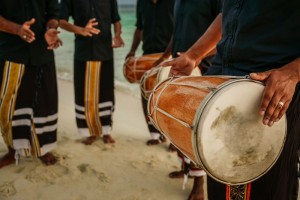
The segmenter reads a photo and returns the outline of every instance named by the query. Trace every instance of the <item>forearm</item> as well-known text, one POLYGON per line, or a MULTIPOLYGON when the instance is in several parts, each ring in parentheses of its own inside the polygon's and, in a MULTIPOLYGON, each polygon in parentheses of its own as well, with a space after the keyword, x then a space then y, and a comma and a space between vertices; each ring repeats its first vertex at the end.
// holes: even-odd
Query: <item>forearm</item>
POLYGON ((59 22, 59 26, 63 29, 70 32, 77 34, 82 35, 84 28, 79 26, 77 26, 68 22, 69 21, 64 20, 60 20, 59 22))
POLYGON ((172 38, 171 38, 169 43, 162 56, 165 60, 166 59, 170 57, 172 51, 173 45, 173 35, 172 38))
POLYGON ((221 38, 222 32, 222 14, 219 14, 213 22, 206 31, 197 41, 190 49, 186 52, 188 56, 194 60, 198 63, 204 58, 209 55, 213 52, 217 44, 221 38))
POLYGON ((136 52, 137 49, 142 39, 142 31, 140 29, 136 29, 134 33, 133 40, 131 47, 130 52, 136 52))
POLYGON ((122 31, 122 27, 120 21, 118 21, 114 23, 114 36, 117 37, 121 36, 122 31))
POLYGON ((283 70, 286 69, 290 70, 294 73, 290 73, 291 77, 293 75, 296 81, 299 82, 300 80, 300 57, 296 59, 286 65, 282 67, 283 70))
POLYGON ((21 27, 22 26, 18 24, 13 22, 6 19, 1 16, 0 17, 0 31, 6 32, 11 34, 18 35, 19 35, 19 31, 21 27))

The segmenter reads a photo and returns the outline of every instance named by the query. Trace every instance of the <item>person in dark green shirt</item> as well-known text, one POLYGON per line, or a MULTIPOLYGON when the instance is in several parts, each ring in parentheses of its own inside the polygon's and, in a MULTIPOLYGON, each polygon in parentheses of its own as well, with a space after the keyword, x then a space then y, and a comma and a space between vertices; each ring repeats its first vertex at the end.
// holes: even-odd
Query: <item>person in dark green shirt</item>
POLYGON ((57 132, 57 123, 58 101, 56 74, 53 50, 62 44, 58 36, 58 30, 59 6, 57 0, 35 0, 29 1, 7 0, 0 0, 0 64, 1 68, 0 73, 1 92, 0 115, 0 124, 1 130, 4 140, 10 152, 0 159, 0 168, 17 161, 20 155, 26 156, 31 155, 38 157, 46 164, 49 165, 56 163, 57 159, 50 151, 56 146, 57 132))
MULTIPOLYGON (((171 49, 166 49, 165 55, 169 50, 172 54, 172 58, 176 58, 180 52, 185 52, 189 48, 196 42, 198 38, 204 34, 207 29, 215 19, 221 12, 222 4, 221 0, 175 0, 174 11, 174 26, 173 37, 170 45, 171 49)), ((193 187, 188 199, 204 199, 204 193, 203 188, 204 178, 205 172, 194 164, 190 159, 186 157, 178 150, 177 150, 179 158, 182 162, 180 171, 174 171, 168 174, 170 178, 180 178, 185 176, 185 181, 187 177, 194 177, 194 182, 193 187)), ((205 68, 206 70, 211 64, 212 54, 203 59, 199 66, 203 74, 205 68)), ((170 146, 171 149, 175 149, 175 147, 170 146)))
POLYGON ((235 75, 233 76, 250 75, 251 79, 264 82, 266 86, 262 96, 261 104, 259 108, 259 113, 262 117, 262 123, 267 126, 273 126, 285 113, 287 120, 287 135, 283 149, 277 161, 268 172, 256 180, 244 185, 233 186, 222 184, 208 177, 208 199, 213 200, 227 199, 234 200, 297 200, 298 186, 297 167, 299 143, 300 124, 300 88, 299 84, 300 80, 300 42, 299 38, 300 32, 300 2, 296 0, 285 1, 281 0, 276 0, 269 3, 258 0, 228 0, 224 2, 223 11, 223 16, 215 21, 209 29, 187 52, 182 54, 178 59, 163 64, 166 65, 172 65, 171 73, 175 75, 186 74, 190 74, 196 63, 199 63, 202 59, 218 41, 221 36, 221 39, 217 46, 217 54, 213 61, 213 65, 207 71, 206 75, 235 75))
POLYGON ((114 109, 115 102, 114 91, 114 74, 113 51, 113 47, 120 47, 124 45, 121 35, 121 25, 117 2, 116 0, 61 0, 61 6, 60 27, 75 34, 74 76, 76 121, 78 129, 80 135, 87 138, 82 143, 89 145, 93 143, 98 136, 103 136, 104 143, 115 143, 110 134, 112 127, 112 116, 114 109), (114 26, 114 37, 112 37, 111 28, 112 23, 114 26), (74 19, 74 24, 68 22, 70 16, 74 19))
MULTIPOLYGON (((165 51, 172 36, 173 26, 173 12, 174 0, 138 0, 136 8, 136 27, 132 43, 131 48, 126 57, 134 56, 137 49, 142 41, 142 45, 143 55, 156 53, 160 53, 165 51)), ((147 101, 143 95, 141 95, 143 110, 151 137, 152 138, 145 143, 148 145, 154 145, 158 144, 162 142, 166 142, 166 138, 155 128, 151 122, 147 117, 147 101)), ((164 59, 159 60, 161 61, 156 61, 153 65, 155 66, 164 59)), ((167 54, 163 56, 166 58, 171 54, 167 54)))

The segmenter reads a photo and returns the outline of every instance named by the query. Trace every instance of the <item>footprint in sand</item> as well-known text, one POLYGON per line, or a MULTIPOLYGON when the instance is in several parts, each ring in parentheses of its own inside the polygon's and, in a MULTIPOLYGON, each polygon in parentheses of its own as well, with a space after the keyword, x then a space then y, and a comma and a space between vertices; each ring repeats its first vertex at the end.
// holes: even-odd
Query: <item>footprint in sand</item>
POLYGON ((94 169, 88 164, 82 164, 78 166, 77 167, 82 174, 90 176, 94 176, 98 178, 101 182, 108 183, 109 183, 109 179, 106 174, 107 173, 101 172, 99 172, 94 169))
POLYGON ((16 194, 16 190, 13 184, 14 183, 5 183, 1 185, 0 186, 0 196, 4 196, 7 197, 12 196, 16 194))
POLYGON ((65 175, 69 173, 69 169, 66 167, 58 163, 56 165, 50 166, 44 167, 46 166, 38 166, 33 169, 27 174, 25 178, 31 182, 36 183, 41 182, 54 183, 56 179, 60 178, 65 175))
POLYGON ((19 167, 17 166, 15 170, 14 168, 14 172, 18 174, 23 172, 25 168, 26 167, 21 166, 23 167, 19 167))

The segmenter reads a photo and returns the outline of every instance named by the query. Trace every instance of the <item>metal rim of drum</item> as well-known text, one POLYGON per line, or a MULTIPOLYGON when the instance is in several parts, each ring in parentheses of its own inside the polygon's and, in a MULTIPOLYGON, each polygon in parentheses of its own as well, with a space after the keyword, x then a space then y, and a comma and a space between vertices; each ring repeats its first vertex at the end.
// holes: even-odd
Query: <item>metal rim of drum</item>
MULTIPOLYGON (((192 135, 192 148, 194 152, 195 157, 197 160, 201 165, 208 175, 215 180, 222 183, 232 185, 237 185, 246 184, 255 180, 256 180, 268 172, 276 162, 278 159, 283 149, 283 147, 285 143, 286 138, 287 124, 285 126, 285 134, 283 144, 276 157, 270 166, 263 172, 258 176, 252 179, 239 183, 230 183, 224 180, 222 180, 217 177, 209 171, 201 159, 201 157, 199 154, 199 148, 197 142, 198 134, 197 136, 198 123, 201 118, 202 114, 208 103, 216 94, 216 93, 220 91, 227 86, 237 82, 240 82, 245 81, 258 83, 262 85, 263 85, 263 83, 255 80, 247 79, 244 76, 241 80, 240 78, 242 77, 224 76, 204 76, 207 77, 221 77, 219 78, 226 77, 232 78, 235 80, 229 80, 219 85, 215 90, 211 92, 206 96, 205 97, 198 108, 193 122, 192 135)), ((286 118, 286 115, 283 116, 286 118)))

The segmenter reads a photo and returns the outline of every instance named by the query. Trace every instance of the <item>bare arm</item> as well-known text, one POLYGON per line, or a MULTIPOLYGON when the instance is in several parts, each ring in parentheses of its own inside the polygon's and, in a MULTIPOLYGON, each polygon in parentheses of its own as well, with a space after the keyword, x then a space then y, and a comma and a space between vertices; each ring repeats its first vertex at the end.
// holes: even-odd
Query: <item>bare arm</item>
POLYGON ((22 25, 17 24, 4 18, 1 15, 0 18, 0 31, 6 32, 11 34, 18 35, 19 35, 20 30, 22 25))
POLYGON ((189 57, 193 58, 196 62, 196 63, 200 63, 202 59, 215 50, 216 45, 219 41, 221 38, 222 30, 221 32, 222 26, 222 14, 219 14, 203 35, 203 36, 199 38, 197 42, 186 52, 189 57))
POLYGON ((30 29, 31 25, 35 23, 35 19, 32 19, 28 21, 24 22, 25 23, 21 25, 14 22, 8 20, 1 16, 0 17, 0 31, 1 31, 12 34, 17 35, 24 40, 29 43, 33 42, 35 39, 35 33, 30 29))
POLYGON ((121 36, 122 32, 122 27, 120 21, 118 21, 114 23, 114 31, 113 44, 113 48, 122 47, 125 45, 123 40, 121 36))
POLYGON ((137 28, 136 27, 133 37, 133 39, 130 51, 128 53, 126 56, 126 58, 131 57, 129 56, 134 56, 137 49, 139 45, 142 40, 142 33, 143 31, 137 28))
POLYGON ((168 45, 163 54, 153 65, 153 67, 157 66, 158 65, 170 57, 172 52, 173 44, 173 36, 170 40, 168 45))
POLYGON ((174 75, 190 75, 194 68, 196 66, 200 63, 202 59, 211 54, 214 50, 216 46, 216 45, 221 38, 222 31, 221 26, 222 28, 222 14, 219 14, 213 22, 206 31, 188 51, 184 53, 180 53, 178 58, 175 59, 171 61, 168 61, 161 64, 164 66, 172 66, 170 73, 174 75))

